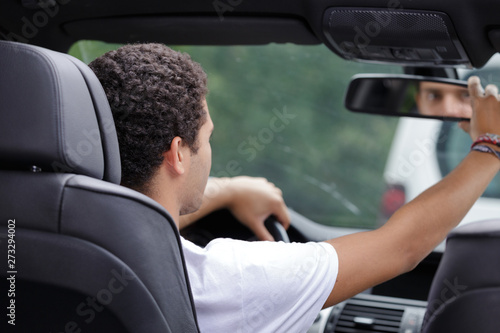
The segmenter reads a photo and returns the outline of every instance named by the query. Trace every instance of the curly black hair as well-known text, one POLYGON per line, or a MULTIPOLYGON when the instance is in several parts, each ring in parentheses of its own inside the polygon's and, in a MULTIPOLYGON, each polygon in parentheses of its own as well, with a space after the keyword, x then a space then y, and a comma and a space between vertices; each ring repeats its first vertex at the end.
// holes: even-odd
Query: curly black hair
POLYGON ((174 137, 179 136, 190 148, 193 153, 197 153, 197 135, 206 117, 202 103, 208 91, 206 75, 201 66, 192 60, 188 54, 175 51, 162 44, 130 44, 105 54, 89 64, 90 68, 95 72, 105 91, 114 117, 119 143, 122 168, 122 185, 147 193, 150 179, 163 161, 163 152, 168 151, 174 137))

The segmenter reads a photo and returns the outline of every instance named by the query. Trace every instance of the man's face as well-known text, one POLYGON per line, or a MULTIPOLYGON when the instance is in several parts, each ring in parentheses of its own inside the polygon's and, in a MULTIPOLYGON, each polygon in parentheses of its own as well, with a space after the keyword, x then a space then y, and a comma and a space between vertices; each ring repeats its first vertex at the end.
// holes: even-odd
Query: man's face
POLYGON ((472 114, 472 110, 468 89, 463 87, 447 84, 432 82, 421 82, 420 84, 419 91, 416 97, 417 106, 420 114, 433 116, 446 117, 455 117, 470 118, 472 114))
POLYGON ((184 204, 181 209, 180 215, 191 213, 199 209, 202 202, 203 196, 211 168, 211 151, 210 138, 214 128, 214 126, 210 116, 206 100, 205 98, 202 103, 206 113, 205 120, 198 133, 197 140, 198 149, 196 153, 189 152, 189 160, 187 172, 186 189, 183 200, 184 204))

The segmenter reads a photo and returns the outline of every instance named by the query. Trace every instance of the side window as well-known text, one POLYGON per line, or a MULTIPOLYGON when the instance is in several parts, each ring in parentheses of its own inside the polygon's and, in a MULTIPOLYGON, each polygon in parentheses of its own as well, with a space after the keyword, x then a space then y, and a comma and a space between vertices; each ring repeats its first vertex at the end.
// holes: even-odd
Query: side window
MULTIPOLYGON (((452 122, 443 122, 440 132, 440 138, 436 147, 439 166, 443 177, 447 175, 452 169, 456 167, 469 151, 468 147, 472 144, 470 137, 458 127, 456 123, 452 122)), ((497 175, 484 192, 483 197, 500 198, 500 175, 497 175)))

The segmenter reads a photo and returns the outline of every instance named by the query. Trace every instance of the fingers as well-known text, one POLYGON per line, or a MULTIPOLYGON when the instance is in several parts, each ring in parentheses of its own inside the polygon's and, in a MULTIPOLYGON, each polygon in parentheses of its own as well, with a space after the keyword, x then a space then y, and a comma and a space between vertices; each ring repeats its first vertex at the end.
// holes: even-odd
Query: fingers
POLYGON ((499 100, 498 91, 498 89, 495 85, 491 84, 489 85, 487 85, 485 89, 485 97, 492 96, 499 100))
POLYGON ((496 98, 496 99, 500 101, 500 98, 498 94, 498 89, 496 85, 492 84, 487 85, 484 90, 482 87, 479 77, 475 76, 473 76, 468 79, 469 92, 471 96, 476 98, 481 97, 485 97, 492 96, 496 98))
POLYGON ((282 191, 272 183, 264 178, 257 178, 245 176, 239 176, 230 179, 224 191, 230 194, 226 197, 230 198, 226 206, 239 221, 251 229, 260 240, 273 240, 273 238, 265 227, 264 223, 265 219, 271 215, 275 216, 276 220, 282 224, 285 229, 289 227, 290 223, 290 218, 287 207, 284 201, 282 191))
POLYGON ((471 97, 479 97, 484 96, 484 91, 481 85, 479 77, 475 76, 471 76, 468 80, 468 83, 469 93, 471 97))
POLYGON ((262 241, 274 241, 274 239, 272 235, 269 232, 263 223, 256 223, 251 225, 255 226, 252 229, 252 230, 257 238, 262 241))
POLYGON ((282 190, 273 183, 264 178, 259 179, 267 186, 269 191, 274 193, 273 199, 269 198, 268 200, 273 200, 274 202, 273 208, 271 214, 275 216, 278 221, 287 229, 290 224, 290 218, 287 207, 284 201, 283 196, 282 190))
POLYGON ((282 224, 285 229, 288 229, 290 225, 290 217, 288 209, 286 205, 282 199, 280 203, 280 205, 274 210, 273 214, 276 218, 276 220, 282 224))
POLYGON ((500 133, 500 98, 498 94, 498 88, 492 84, 486 86, 484 90, 482 89, 480 81, 478 77, 474 76, 468 79, 469 88, 469 92, 472 98, 471 101, 473 109, 473 112, 469 126, 460 124, 461 128, 468 131, 473 141, 479 136, 486 133, 500 133))
POLYGON ((274 215, 277 221, 281 223, 286 230, 290 225, 290 217, 288 209, 284 201, 283 197, 282 190, 275 186, 275 184, 266 180, 266 182, 278 196, 275 200, 276 200, 276 202, 273 208, 272 215, 274 215))

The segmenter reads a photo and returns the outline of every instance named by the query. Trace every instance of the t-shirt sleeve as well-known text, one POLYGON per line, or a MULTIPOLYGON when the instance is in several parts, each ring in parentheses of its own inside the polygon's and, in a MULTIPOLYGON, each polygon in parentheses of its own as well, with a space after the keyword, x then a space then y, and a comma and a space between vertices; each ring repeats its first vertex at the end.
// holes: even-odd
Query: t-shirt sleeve
POLYGON ((338 270, 338 259, 335 249, 328 243, 295 243, 287 244, 280 242, 247 242, 225 239, 218 239, 210 243, 203 249, 195 250, 197 254, 188 252, 186 259, 201 330, 220 332, 305 332, 312 324, 334 286, 338 270))

